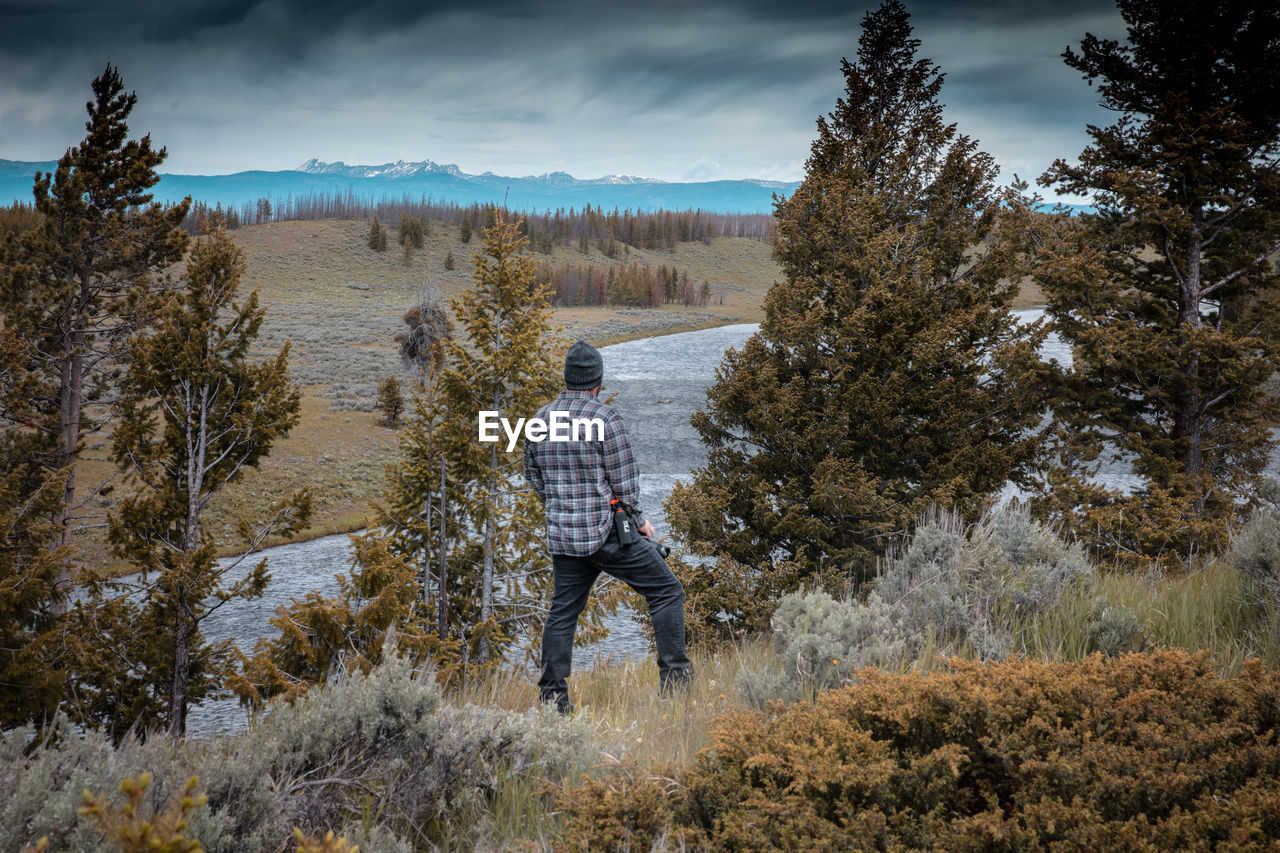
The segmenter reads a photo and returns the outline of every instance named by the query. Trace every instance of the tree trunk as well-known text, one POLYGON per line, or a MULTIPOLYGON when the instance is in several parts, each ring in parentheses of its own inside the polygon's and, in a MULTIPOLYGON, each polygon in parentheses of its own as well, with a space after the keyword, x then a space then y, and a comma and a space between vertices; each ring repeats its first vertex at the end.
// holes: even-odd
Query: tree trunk
MULTIPOLYGON (((177 738, 184 736, 188 704, 187 694, 190 675, 190 653, 191 625, 184 612, 186 607, 179 603, 176 609, 173 634, 172 679, 168 711, 170 736, 177 738)), ((182 595, 181 584, 175 587, 175 598, 181 603, 182 595)))
MULTIPOLYGON (((185 734, 190 674, 190 645, 197 628, 196 620, 188 605, 183 577, 179 576, 172 585, 174 612, 172 678, 169 709, 170 733, 175 738, 185 734)), ((185 575, 191 568, 191 556, 199 546, 200 497, 203 486, 204 465, 208 438, 207 418, 209 390, 207 385, 201 387, 200 418, 197 426, 189 421, 192 413, 187 412, 189 436, 188 448, 196 451, 188 457, 187 490, 188 505, 178 571, 185 575)))
MULTIPOLYGON (((1198 352, 1192 351, 1182 369, 1187 390, 1177 413, 1176 432, 1186 443, 1183 461, 1183 471, 1194 483, 1202 472, 1202 446, 1203 418, 1199 380, 1200 357, 1198 352)), ((1203 247, 1201 232, 1202 211, 1198 205, 1191 209, 1192 221, 1191 235, 1187 245, 1187 268, 1181 284, 1179 296, 1179 325, 1197 330, 1201 328, 1200 308, 1202 284, 1201 279, 1201 266, 1203 247)), ((1198 489, 1193 501, 1193 512, 1197 518, 1203 518, 1205 505, 1204 495, 1198 489)))
POLYGON ((446 550, 446 529, 447 507, 446 482, 447 474, 446 461, 442 456, 441 465, 439 535, 438 613, 437 617, 439 634, 442 638, 448 635, 448 592, 446 550))
MULTIPOLYGON (((83 400, 84 345, 86 341, 87 319, 81 309, 82 301, 72 309, 72 323, 66 339, 67 344, 59 391, 59 438, 57 466, 68 471, 61 507, 55 520, 57 532, 51 543, 53 550, 69 544, 72 508, 74 504, 76 487, 75 466, 79 443, 81 415, 83 400)), ((56 593, 52 608, 55 615, 63 615, 66 610, 65 596, 69 593, 72 581, 70 565, 64 562, 58 573, 55 583, 56 593)), ((81 281, 81 300, 87 299, 88 281, 81 281)))
MULTIPOLYGON (((496 532, 493 520, 493 503, 496 487, 491 472, 487 484, 487 503, 483 539, 481 610, 481 620, 486 621, 492 618, 494 611, 494 591, 496 532)), ((483 663, 489 660, 491 651, 487 636, 482 638, 477 658, 483 663)), ((490 472, 497 471, 497 455, 496 444, 490 447, 490 472)))

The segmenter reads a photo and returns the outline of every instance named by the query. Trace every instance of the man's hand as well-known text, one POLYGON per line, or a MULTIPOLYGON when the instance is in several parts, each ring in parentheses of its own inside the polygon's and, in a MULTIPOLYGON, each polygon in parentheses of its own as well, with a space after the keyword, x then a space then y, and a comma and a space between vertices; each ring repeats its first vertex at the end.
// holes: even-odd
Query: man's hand
POLYGON ((654 534, 654 529, 651 523, 646 519, 643 524, 637 528, 639 533, 646 538, 651 538, 654 534))

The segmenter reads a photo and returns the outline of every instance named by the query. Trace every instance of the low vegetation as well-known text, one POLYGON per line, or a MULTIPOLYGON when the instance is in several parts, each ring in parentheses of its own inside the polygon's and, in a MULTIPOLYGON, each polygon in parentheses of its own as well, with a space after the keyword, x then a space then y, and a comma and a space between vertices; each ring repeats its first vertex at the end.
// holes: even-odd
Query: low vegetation
POLYGON ((49 850, 124 850, 91 814, 79 812, 86 789, 119 820, 121 805, 110 792, 148 772, 152 780, 137 808, 146 815, 171 813, 193 775, 206 802, 188 809, 186 835, 207 850, 282 849, 297 830, 317 844, 329 833, 369 851, 421 849, 792 849, 802 838, 891 849, 1041 848, 1051 844, 1112 847, 1145 838, 1157 849, 1271 849, 1280 801, 1280 682, 1272 596, 1235 565, 1278 565, 1262 543, 1280 538, 1280 517, 1261 511, 1222 561, 1188 574, 1138 576, 1101 570, 1016 508, 960 529, 949 516, 923 519, 901 558, 882 574, 862 602, 809 590, 778 603, 771 632, 694 651, 695 678, 687 693, 663 700, 652 663, 602 660, 572 679, 578 714, 564 720, 538 706, 528 672, 497 669, 444 692, 430 672, 384 652, 377 667, 344 669, 291 703, 276 701, 242 734, 204 741, 82 736, 61 725, 41 737, 30 729, 15 730, 0 746, 0 846, 19 848, 47 836, 49 850), (949 631, 910 641, 907 627, 939 607, 949 631), (870 597, 896 602, 904 626, 870 615, 870 597), (998 654, 972 638, 973 626, 986 622, 984 639, 1001 638, 998 654), (879 667, 857 665, 864 649, 872 649, 879 667))

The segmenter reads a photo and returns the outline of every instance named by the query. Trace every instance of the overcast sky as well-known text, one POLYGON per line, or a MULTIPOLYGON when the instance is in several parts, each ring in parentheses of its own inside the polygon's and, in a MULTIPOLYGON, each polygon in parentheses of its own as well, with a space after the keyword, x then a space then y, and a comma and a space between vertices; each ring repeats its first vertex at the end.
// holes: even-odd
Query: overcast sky
MULTIPOLYGON (((139 98, 129 126, 169 149, 164 172, 205 174, 293 168, 309 158, 358 164, 425 159, 514 176, 562 170, 582 179, 620 173, 671 180, 800 179, 818 115, 828 113, 844 89, 838 60, 855 55, 862 17, 875 3, 814 0, 676 3, 666 0, 617 6, 595 0, 444 2, 321 0, 0 0, 0 159, 52 160, 81 138, 90 82, 110 61, 139 98)), ((907 3, 921 48, 947 74, 942 94, 949 118, 1002 164, 1004 178, 1038 176, 1056 156, 1074 158, 1086 143, 1085 124, 1112 122, 1080 75, 1063 64, 1059 54, 1087 33, 1122 38, 1125 30, 1113 3, 1102 0, 930 0, 907 3)))

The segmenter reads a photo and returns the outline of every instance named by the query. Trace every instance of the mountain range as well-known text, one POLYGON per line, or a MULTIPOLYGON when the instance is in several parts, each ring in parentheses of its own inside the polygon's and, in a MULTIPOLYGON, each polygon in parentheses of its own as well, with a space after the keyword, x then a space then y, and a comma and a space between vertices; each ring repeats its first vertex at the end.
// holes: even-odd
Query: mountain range
MULTIPOLYGON (((292 170, 241 172, 223 175, 163 174, 154 191, 156 199, 173 202, 189 196, 204 203, 238 207, 267 197, 275 203, 315 195, 352 194, 363 199, 422 199, 463 204, 506 201, 508 207, 518 210, 544 210, 591 205, 608 209, 693 209, 730 213, 771 213, 774 194, 788 195, 799 182, 728 180, 701 182, 670 182, 626 175, 609 175, 596 179, 578 179, 562 171, 514 178, 491 173, 468 174, 451 164, 439 164, 429 160, 366 166, 311 159, 292 170)), ((32 182, 36 171, 54 171, 57 163, 0 160, 0 204, 31 201, 32 182)))

